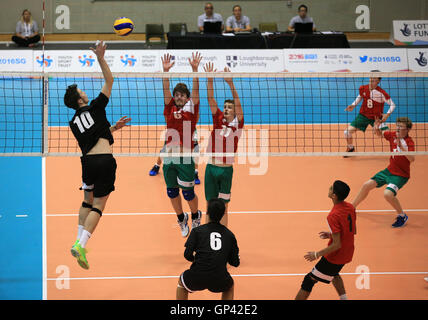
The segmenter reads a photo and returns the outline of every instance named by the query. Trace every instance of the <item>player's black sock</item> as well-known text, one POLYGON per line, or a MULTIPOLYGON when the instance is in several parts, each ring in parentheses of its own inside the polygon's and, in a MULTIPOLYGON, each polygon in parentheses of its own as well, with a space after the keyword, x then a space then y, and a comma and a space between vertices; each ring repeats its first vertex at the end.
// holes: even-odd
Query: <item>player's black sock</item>
POLYGON ((195 212, 197 213, 192 213, 191 216, 192 220, 198 219, 199 217, 199 212, 195 212))
POLYGON ((184 213, 183 213, 179 215, 177 215, 177 217, 179 221, 179 222, 183 222, 185 217, 184 213))

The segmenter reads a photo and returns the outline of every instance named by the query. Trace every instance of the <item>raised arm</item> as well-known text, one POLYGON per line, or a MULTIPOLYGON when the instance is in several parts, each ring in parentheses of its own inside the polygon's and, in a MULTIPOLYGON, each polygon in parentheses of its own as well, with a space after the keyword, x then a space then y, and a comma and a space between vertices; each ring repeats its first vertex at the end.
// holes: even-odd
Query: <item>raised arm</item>
MULTIPOLYGON (((172 98, 172 95, 170 89, 170 82, 169 78, 163 78, 163 83, 164 103, 165 105, 169 104, 172 98)), ((163 72, 168 72, 172 68, 175 63, 176 62, 171 62, 171 60, 172 56, 169 54, 165 54, 164 57, 161 57, 162 64, 163 68, 163 72)))
MULTIPOLYGON (((193 86, 191 96, 192 100, 195 105, 200 103, 199 102, 199 78, 194 76, 193 81, 193 86)), ((198 72, 198 68, 200 63, 202 59, 202 57, 200 53, 196 52, 197 53, 192 53, 192 57, 191 59, 189 58, 188 60, 193 72, 198 72)))
MULTIPOLYGON (((218 107, 218 106, 214 96, 213 78, 212 77, 207 79, 207 96, 208 102, 213 116, 217 113, 218 107)), ((216 69, 214 69, 214 64, 210 62, 206 64, 205 64, 204 68, 205 72, 216 72, 216 69)))
MULTIPOLYGON (((242 107, 238 93, 234 85, 233 78, 231 77, 229 78, 225 78, 225 81, 229 86, 232 92, 232 95, 234 100, 235 110, 235 114, 237 117, 239 122, 241 122, 243 118, 243 112, 242 107)), ((230 72, 230 69, 226 67, 224 69, 225 72, 230 72)))
POLYGON ((105 82, 101 91, 107 98, 110 98, 114 79, 110 69, 107 63, 104 58, 105 51, 107 46, 106 45, 103 41, 97 41, 95 49, 91 47, 90 49, 92 50, 97 57, 98 62, 102 71, 105 82))

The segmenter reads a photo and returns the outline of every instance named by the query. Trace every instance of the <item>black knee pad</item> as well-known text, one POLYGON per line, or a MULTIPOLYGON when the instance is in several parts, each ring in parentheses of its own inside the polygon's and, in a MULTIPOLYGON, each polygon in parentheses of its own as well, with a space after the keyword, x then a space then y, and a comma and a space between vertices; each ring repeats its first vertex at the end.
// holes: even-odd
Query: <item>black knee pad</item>
POLYGON ((304 278, 304 279, 302 283, 301 287, 304 291, 311 292, 314 285, 316 284, 317 280, 314 280, 310 275, 310 273, 308 273, 304 278))
POLYGON ((92 208, 92 205, 87 203, 83 201, 82 203, 82 207, 85 208, 92 208))
POLYGON ((102 211, 96 208, 93 208, 93 206, 91 211, 93 211, 99 214, 101 218, 102 214, 102 211))

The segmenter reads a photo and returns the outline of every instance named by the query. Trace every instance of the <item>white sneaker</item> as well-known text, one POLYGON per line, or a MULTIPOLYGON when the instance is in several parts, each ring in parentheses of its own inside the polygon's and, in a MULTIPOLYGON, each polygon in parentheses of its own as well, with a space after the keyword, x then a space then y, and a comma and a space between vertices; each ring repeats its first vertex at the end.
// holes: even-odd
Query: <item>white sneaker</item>
POLYGON ((178 223, 181 229, 181 233, 183 237, 187 237, 187 236, 189 233, 188 218, 188 214, 186 213, 184 213, 184 218, 182 222, 178 221, 178 223))
POLYGON ((194 219, 192 219, 192 229, 193 229, 200 226, 201 222, 202 214, 200 210, 198 210, 198 218, 194 219))
POLYGON ((425 278, 423 279, 428 282, 428 277, 427 277, 425 278))

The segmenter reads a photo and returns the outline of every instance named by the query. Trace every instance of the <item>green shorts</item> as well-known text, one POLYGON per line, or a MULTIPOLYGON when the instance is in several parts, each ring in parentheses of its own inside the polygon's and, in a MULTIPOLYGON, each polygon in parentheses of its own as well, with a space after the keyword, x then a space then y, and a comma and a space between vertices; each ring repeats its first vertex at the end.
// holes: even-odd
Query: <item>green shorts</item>
MULTIPOLYGON (((373 128, 375 120, 370 119, 363 115, 359 113, 356 117, 351 123, 350 125, 355 128, 364 132, 367 128, 370 124, 373 128)), ((383 123, 380 126, 380 130, 384 131, 389 129, 387 125, 383 123)))
POLYGON ((179 187, 183 189, 193 189, 195 182, 194 183, 195 173, 195 164, 192 158, 182 158, 184 157, 177 158, 165 157, 163 161, 163 169, 164 179, 168 188, 175 188, 179 187))
POLYGON ((233 173, 233 166, 225 167, 216 166, 211 164, 207 164, 205 172, 205 179, 204 183, 205 187, 205 197, 207 201, 208 201, 214 198, 219 198, 225 201, 225 202, 229 202, 231 197, 231 192, 233 173))
POLYGON ((409 179, 401 176, 393 175, 388 169, 384 169, 371 178, 372 180, 376 181, 377 185, 376 187, 378 188, 384 186, 382 185, 388 184, 386 189, 390 190, 396 195, 399 189, 400 189, 406 184, 409 179))

